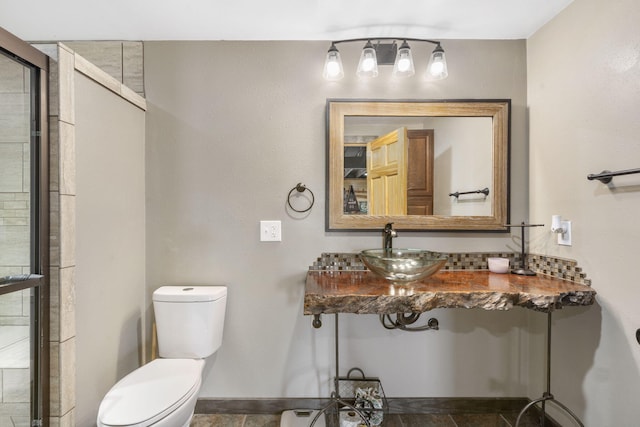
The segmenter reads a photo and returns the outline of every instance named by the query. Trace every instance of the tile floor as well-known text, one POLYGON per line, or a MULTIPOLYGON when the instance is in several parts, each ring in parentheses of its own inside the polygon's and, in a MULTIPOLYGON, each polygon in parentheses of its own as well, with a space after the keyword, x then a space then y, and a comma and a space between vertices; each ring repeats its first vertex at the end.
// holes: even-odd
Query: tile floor
MULTIPOLYGON (((386 415, 381 427, 514 427, 518 413, 502 413, 500 414, 394 414, 386 415)), ((280 415, 251 414, 247 415, 237 414, 195 414, 190 427, 208 427, 212 426, 229 427, 280 427, 280 415)), ((520 422, 520 427, 532 427, 540 425, 535 416, 527 413, 520 422)))
POLYGON ((27 427, 29 423, 30 403, 30 351, 29 326, 4 326, 0 327, 0 426, 15 427, 27 427))

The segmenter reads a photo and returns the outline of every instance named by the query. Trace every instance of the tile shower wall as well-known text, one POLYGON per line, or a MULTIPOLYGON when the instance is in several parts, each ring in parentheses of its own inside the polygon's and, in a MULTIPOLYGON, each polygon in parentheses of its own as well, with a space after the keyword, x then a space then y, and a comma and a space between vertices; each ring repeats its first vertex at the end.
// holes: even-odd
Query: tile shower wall
POLYGON ((0 81, 0 239, 0 276, 22 273, 29 265, 29 187, 30 183, 29 168, 29 147, 30 137, 29 133, 30 99, 29 90, 30 86, 29 75, 22 65, 3 57, 0 61, 0 73, 3 77, 0 81))
MULTIPOLYGON (((0 110, 0 277, 29 272, 30 236, 30 212, 29 191, 30 183, 29 154, 30 132, 29 126, 30 108, 30 76, 23 66, 1 56, 0 64, 0 110)), ((28 421, 30 396, 29 391, 30 378, 29 359, 30 289, 0 296, 0 425, 14 425, 28 421)))

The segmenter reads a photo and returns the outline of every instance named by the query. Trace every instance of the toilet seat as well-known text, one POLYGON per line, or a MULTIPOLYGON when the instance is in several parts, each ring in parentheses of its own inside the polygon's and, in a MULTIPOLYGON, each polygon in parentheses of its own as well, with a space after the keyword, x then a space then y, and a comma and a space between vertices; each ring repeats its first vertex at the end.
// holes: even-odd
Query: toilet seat
POLYGON ((168 416, 197 393, 200 387, 202 369, 204 365, 204 360, 198 359, 156 359, 129 374, 112 387, 101 403, 98 414, 98 425, 106 427, 116 426, 143 427, 151 425, 168 416))

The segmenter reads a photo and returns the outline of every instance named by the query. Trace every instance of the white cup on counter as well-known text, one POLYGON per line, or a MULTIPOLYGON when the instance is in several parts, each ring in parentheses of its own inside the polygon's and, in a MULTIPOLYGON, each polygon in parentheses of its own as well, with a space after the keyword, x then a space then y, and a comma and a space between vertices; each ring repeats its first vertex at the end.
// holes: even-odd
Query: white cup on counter
POLYGON ((489 271, 496 273, 507 273, 509 270, 509 258, 491 257, 487 259, 489 271))

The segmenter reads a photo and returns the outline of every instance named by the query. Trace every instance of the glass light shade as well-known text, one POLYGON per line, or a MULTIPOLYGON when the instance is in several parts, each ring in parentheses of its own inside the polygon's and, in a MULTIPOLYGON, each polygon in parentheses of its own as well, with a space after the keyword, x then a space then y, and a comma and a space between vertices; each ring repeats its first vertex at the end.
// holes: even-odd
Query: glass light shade
POLYGON ((333 43, 329 50, 328 50, 324 66, 323 73, 323 77, 327 80, 333 81, 342 79, 344 75, 343 67, 339 52, 333 43))
POLYGON ((376 54, 375 50, 372 45, 370 41, 368 41, 362 51, 356 74, 359 77, 369 78, 373 77, 377 77, 378 73, 378 68, 376 54))
POLYGON ((396 57, 392 74, 397 77, 409 77, 415 74, 415 70, 410 47, 409 46, 406 41, 404 41, 398 51, 396 57))
POLYGON ((432 53, 430 57, 429 62, 427 66, 427 77, 431 79, 445 79, 448 75, 447 65, 444 51, 439 44, 438 44, 432 53))

